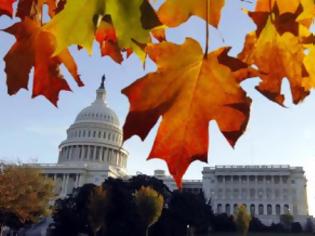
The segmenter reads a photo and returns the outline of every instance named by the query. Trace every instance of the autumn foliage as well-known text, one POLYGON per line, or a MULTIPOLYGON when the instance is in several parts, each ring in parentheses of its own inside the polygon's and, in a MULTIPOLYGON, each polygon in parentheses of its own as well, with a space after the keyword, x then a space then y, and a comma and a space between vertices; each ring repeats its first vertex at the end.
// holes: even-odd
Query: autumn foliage
POLYGON ((53 181, 44 176, 42 176, 40 170, 33 167, 18 165, 2 165, 2 169, 0 171, 0 213, 4 219, 6 215, 12 215, 16 217, 21 224, 28 223, 35 223, 43 216, 47 216, 50 212, 49 205, 49 201, 54 199, 54 188, 53 181))
POLYGON ((60 90, 71 90, 59 70, 61 63, 66 67, 79 86, 83 85, 80 79, 77 66, 68 49, 72 44, 85 49, 91 54, 94 39, 99 43, 102 56, 110 56, 115 62, 120 63, 132 53, 136 54, 143 63, 148 56, 156 63, 157 69, 136 81, 122 91, 129 98, 130 108, 124 127, 124 139, 137 135, 144 139, 161 116, 162 118, 149 158, 160 158, 166 161, 170 171, 179 186, 183 175, 191 162, 196 160, 207 161, 209 121, 214 120, 229 143, 233 146, 246 129, 250 113, 251 100, 240 86, 241 82, 251 77, 260 77, 260 82, 256 89, 270 100, 282 106, 285 98, 281 91, 282 80, 288 78, 294 103, 298 104, 307 96, 315 85, 315 59, 314 36, 311 30, 312 23, 315 16, 315 4, 313 0, 258 0, 251 3, 255 6, 253 11, 243 10, 256 25, 256 30, 247 34, 243 48, 237 57, 228 56, 229 47, 220 48, 208 53, 209 26, 217 28, 220 24, 221 12, 228 1, 220 0, 164 0, 158 9, 153 8, 148 0, 4 0, 0 0, 0 14, 20 19, 5 31, 15 36, 16 41, 4 58, 8 89, 8 94, 14 94, 23 88, 27 88, 30 70, 34 68, 32 97, 43 95, 56 106, 60 90), (197 16, 205 22, 206 45, 203 50, 199 42, 189 37, 181 46, 167 40, 165 32, 170 27, 177 27, 188 20, 192 16, 197 16), (44 16, 51 18, 45 24, 43 20, 44 16), (43 5, 47 5, 48 12, 43 12, 43 5), (17 1, 16 9, 11 5, 17 1))

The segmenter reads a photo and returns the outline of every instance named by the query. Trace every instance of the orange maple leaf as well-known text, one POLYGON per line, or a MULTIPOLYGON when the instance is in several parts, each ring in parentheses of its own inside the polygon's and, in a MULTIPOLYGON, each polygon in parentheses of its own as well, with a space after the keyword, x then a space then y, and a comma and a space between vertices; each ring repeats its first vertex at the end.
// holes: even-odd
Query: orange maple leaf
POLYGON ((195 1, 189 0, 166 0, 161 6, 158 11, 158 15, 161 22, 166 25, 170 27, 175 27, 183 23, 189 19, 193 15, 197 16, 203 19, 208 21, 208 23, 215 27, 217 27, 219 23, 221 15, 221 11, 224 5, 225 0, 193 0, 195 1), (208 16, 206 16, 206 8, 207 4, 208 6, 208 16))
POLYGON ((251 12, 249 15, 257 25, 257 30, 248 34, 245 41, 243 50, 239 56, 240 59, 249 64, 255 64, 262 73, 260 74, 261 82, 256 88, 261 93, 271 100, 283 106, 284 97, 281 93, 281 88, 282 80, 286 77, 290 84, 293 101, 296 104, 302 101, 310 92, 304 88, 303 83, 304 78, 308 76, 303 63, 304 57, 304 47, 299 36, 299 25, 295 20, 301 11, 298 11, 293 14, 288 12, 284 15, 279 15, 276 9, 273 15, 262 12, 251 12))
POLYGON ((279 9, 280 14, 289 13, 295 13, 301 1, 302 0, 289 0, 291 1, 285 0, 257 0, 255 11, 260 12, 272 12, 275 5, 277 5, 279 9))
POLYGON ((108 22, 103 20, 100 24, 95 33, 96 42, 97 41, 98 41, 100 45, 101 53, 102 56, 109 56, 116 62, 120 64, 122 63, 123 59, 122 52, 127 52, 127 57, 128 57, 132 54, 132 50, 130 49, 121 49, 118 44, 116 33, 114 28, 112 24, 108 22))
POLYGON ((11 17, 12 17, 13 13, 13 5, 12 7, 13 3, 17 0, 0 0, 0 16, 3 15, 7 15, 11 17))
POLYGON ((247 68, 247 64, 242 63, 238 59, 232 58, 227 55, 229 48, 221 48, 204 56, 201 47, 195 40, 188 38, 181 46, 168 42, 163 42, 157 45, 150 44, 147 48, 147 53, 157 65, 157 71, 144 76, 122 91, 130 100, 130 110, 124 126, 124 140, 136 134, 144 139, 160 117, 162 118, 154 144, 148 158, 161 158, 167 162, 170 172, 173 176, 178 186, 181 186, 181 178, 192 161, 198 160, 206 162, 208 149, 208 126, 210 120, 215 120, 226 139, 233 146, 245 129, 248 121, 251 101, 239 85, 238 71, 247 68))
POLYGON ((30 70, 34 65, 33 97, 40 95, 44 95, 47 99, 55 105, 57 104, 59 92, 62 90, 70 90, 69 86, 60 73, 59 66, 62 62, 74 78, 79 86, 84 86, 81 81, 77 72, 77 67, 73 59, 68 50, 65 50, 57 56, 52 56, 55 48, 55 41, 53 35, 46 31, 42 30, 41 26, 36 22, 26 17, 24 21, 17 23, 5 30, 7 32, 14 35, 17 41, 14 44, 4 58, 5 62, 5 71, 7 74, 7 79, 8 93, 11 95, 17 93, 22 88, 28 89, 28 79, 30 70))
POLYGON ((56 12, 57 5, 56 2, 58 0, 19 0, 17 7, 17 11, 16 16, 20 17, 22 19, 26 18, 24 17, 32 18, 32 19, 36 17, 42 17, 42 11, 44 4, 47 4, 48 8, 48 13, 50 17, 54 16, 56 12))

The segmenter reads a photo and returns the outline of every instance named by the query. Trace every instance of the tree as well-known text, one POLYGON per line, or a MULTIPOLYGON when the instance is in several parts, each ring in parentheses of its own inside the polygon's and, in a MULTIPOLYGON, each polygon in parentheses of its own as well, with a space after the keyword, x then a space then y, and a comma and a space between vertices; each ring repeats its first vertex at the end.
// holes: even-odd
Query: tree
POLYGON ((241 54, 233 57, 227 54, 231 48, 225 46, 209 52, 209 25, 216 29, 220 26, 221 12, 230 1, 218 0, 165 0, 153 6, 146 0, 117 1, 113 0, 50 0, 45 1, 1 0, 0 5, 0 21, 4 14, 14 18, 11 26, 4 30, 15 37, 16 41, 4 57, 8 91, 10 95, 28 87, 30 72, 34 67, 32 97, 43 95, 56 106, 60 90, 70 91, 70 87, 60 72, 60 64, 64 65, 79 86, 83 86, 76 63, 68 48, 72 45, 78 45, 92 54, 93 40, 99 42, 102 56, 110 56, 115 62, 120 63, 132 53, 136 54, 144 64, 147 55, 157 66, 156 71, 147 74, 123 90, 130 103, 130 109, 124 127, 124 140, 136 134, 144 140, 161 116, 163 116, 149 158, 160 158, 166 161, 170 171, 179 187, 184 174, 191 162, 198 160, 206 162, 208 149, 208 131, 209 121, 214 120, 229 144, 233 147, 246 128, 250 115, 251 99, 239 84, 252 77, 260 77, 260 82, 255 89, 271 101, 283 106, 285 98, 281 91, 282 81, 287 78, 290 86, 293 102, 297 104, 303 101, 315 86, 315 77, 314 62, 315 54, 314 37, 311 26, 315 16, 315 2, 310 0, 275 1, 267 0, 257 0, 255 5, 249 1, 244 1, 252 10, 247 12, 249 20, 256 24, 256 30, 247 34, 241 54), (167 39, 165 31, 169 28, 177 28, 193 16, 198 17, 205 25, 205 44, 202 49, 199 41, 188 37, 183 44, 177 44, 167 39), (17 2, 15 12, 12 5, 17 2), (153 37, 160 42, 155 42, 153 37))
POLYGON ((164 204, 164 200, 163 196, 150 187, 141 187, 140 189, 136 191, 134 195, 137 208, 137 210, 146 228, 146 236, 148 236, 148 231, 150 226, 157 222, 161 215, 164 204))
POLYGON ((81 233, 92 235, 93 233, 92 227, 90 227, 88 218, 89 214, 88 211, 88 207, 89 199, 92 193, 96 186, 93 184, 86 184, 81 187, 76 189, 64 199, 60 199, 56 200, 52 217, 54 218, 54 222, 51 226, 52 230, 52 234, 58 236, 75 236, 81 233))
POLYGON ((97 235, 97 232, 101 231, 103 227, 104 229, 105 223, 106 212, 108 205, 108 200, 107 193, 103 187, 104 186, 97 186, 92 192, 89 200, 88 207, 88 214, 89 224, 90 224, 95 236, 97 235))
POLYGON ((293 221, 294 218, 293 217, 290 213, 288 213, 280 215, 280 221, 282 225, 283 225, 285 229, 290 230, 291 230, 291 225, 293 221))
POLYGON ((54 188, 53 181, 42 175, 39 169, 24 165, 4 165, 1 171, 0 169, 0 227, 6 225, 15 228, 21 227, 24 224, 37 222, 42 216, 46 216, 50 213, 49 202, 54 196, 54 188))
POLYGON ((246 236, 248 232, 249 226, 251 219, 251 217, 245 205, 243 204, 239 206, 238 207, 236 211, 234 216, 236 225, 238 229, 241 233, 244 236, 246 236))

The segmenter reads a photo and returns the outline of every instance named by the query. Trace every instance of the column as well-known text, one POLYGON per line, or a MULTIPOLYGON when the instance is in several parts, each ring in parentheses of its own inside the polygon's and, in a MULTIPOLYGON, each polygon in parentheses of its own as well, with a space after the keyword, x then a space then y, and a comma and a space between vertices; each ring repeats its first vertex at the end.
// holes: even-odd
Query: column
POLYGON ((73 158, 71 157, 73 148, 71 145, 69 148, 68 156, 68 160, 71 160, 73 158))
POLYGON ((69 174, 65 174, 65 192, 64 190, 65 196, 67 194, 69 179, 69 174))
POLYGON ((105 148, 104 155, 104 160, 107 164, 108 162, 108 148, 105 148))
POLYGON ((102 156, 104 147, 99 147, 98 160, 100 163, 102 160, 102 156))
POLYGON ((90 149, 91 147, 89 144, 87 147, 87 156, 84 158, 87 158, 87 160, 90 160, 90 155, 89 157, 90 153, 90 149))
POLYGON ((96 159, 96 152, 97 146, 92 146, 94 147, 93 150, 93 156, 92 160, 95 161, 96 159))
POLYGON ((64 194, 65 192, 65 185, 66 177, 64 173, 62 176, 62 182, 61 186, 62 188, 61 193, 64 194))

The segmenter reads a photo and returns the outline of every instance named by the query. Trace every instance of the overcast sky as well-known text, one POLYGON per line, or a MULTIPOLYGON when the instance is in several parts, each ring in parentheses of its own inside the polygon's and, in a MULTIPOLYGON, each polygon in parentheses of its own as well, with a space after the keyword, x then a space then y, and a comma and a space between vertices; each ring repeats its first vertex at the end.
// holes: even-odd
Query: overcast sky
MULTIPOLYGON (((155 71, 155 66, 148 60, 145 71, 136 56, 132 56, 120 66, 107 58, 101 58, 99 54, 98 45, 95 44, 93 57, 89 57, 84 50, 79 51, 73 50, 82 78, 86 86, 79 89, 66 71, 65 76, 74 92, 61 92, 58 110, 42 97, 31 99, 31 91, 21 90, 16 96, 8 96, 5 79, 3 59, 0 63, 0 159, 13 160, 46 162, 53 163, 57 161, 58 153, 58 146, 66 137, 66 129, 71 125, 79 111, 90 104, 95 99, 95 90, 99 85, 102 74, 106 74, 107 101, 110 107, 114 109, 123 124, 129 107, 127 98, 120 91, 135 80, 150 71, 155 71)), ((292 104, 286 80, 283 85, 283 91, 286 95, 286 109, 269 101, 254 89, 259 81, 258 79, 251 79, 243 83, 242 86, 253 100, 250 119, 246 132, 239 140, 234 150, 231 148, 219 131, 215 122, 210 122, 209 129, 210 133, 209 164, 198 162, 192 163, 184 178, 200 179, 202 167, 209 165, 226 165, 288 164, 294 166, 303 166, 308 180, 308 197, 311 214, 315 214, 315 172, 311 170, 315 165, 315 150, 314 146, 315 132, 315 94, 311 94, 299 107, 292 104)), ((210 48, 214 49, 221 46, 234 45, 230 54, 235 55, 241 50, 245 33, 256 28, 242 11, 242 7, 251 8, 250 4, 239 1, 229 1, 224 10, 220 30, 210 29, 210 48)), ((150 150, 156 131, 156 126, 143 143, 137 136, 125 142, 125 148, 129 151, 128 170, 131 175, 137 171, 152 175, 154 169, 167 169, 164 162, 158 159, 147 161, 145 160, 150 150)), ((170 29, 167 34, 168 39, 181 44, 187 36, 192 37, 200 41, 201 45, 205 44, 204 23, 197 18, 193 18, 176 30, 170 29)), ((0 31, 0 54, 2 58, 14 41, 13 37, 0 31)), ((2 17, 0 21, 0 28, 2 29, 10 25, 13 21, 6 17, 2 17)), ((31 80, 28 88, 32 88, 31 80)))

